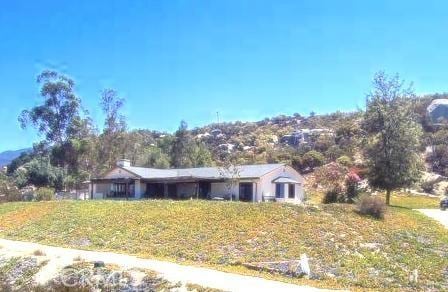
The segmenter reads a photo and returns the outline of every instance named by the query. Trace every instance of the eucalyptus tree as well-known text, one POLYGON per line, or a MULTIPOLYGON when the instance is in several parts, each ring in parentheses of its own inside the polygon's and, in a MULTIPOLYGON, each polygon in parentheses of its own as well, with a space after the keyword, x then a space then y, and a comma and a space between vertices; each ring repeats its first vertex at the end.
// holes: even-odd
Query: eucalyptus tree
POLYGON ((44 136, 46 141, 52 145, 62 145, 71 138, 75 131, 76 124, 80 119, 81 102, 79 97, 75 93, 74 88, 75 84, 73 80, 66 76, 62 75, 57 72, 48 70, 42 72, 37 78, 37 82, 41 85, 40 94, 43 100, 41 104, 27 110, 23 110, 19 117, 19 121, 22 128, 26 128, 32 126, 36 128, 40 134, 44 136))

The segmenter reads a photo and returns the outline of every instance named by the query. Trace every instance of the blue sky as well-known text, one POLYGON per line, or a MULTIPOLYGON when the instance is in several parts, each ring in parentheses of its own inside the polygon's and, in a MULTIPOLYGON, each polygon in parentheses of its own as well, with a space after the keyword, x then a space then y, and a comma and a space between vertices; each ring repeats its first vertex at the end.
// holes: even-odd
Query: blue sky
POLYGON ((447 90, 448 48, 448 1, 314 1, 211 0, 193 1, 105 0, 49 1, 3 0, 0 11, 0 126, 1 136, 0 151, 27 147, 39 139, 33 130, 21 130, 16 118, 22 110, 37 104, 39 100, 35 76, 44 69, 55 69, 71 76, 77 82, 77 91, 82 98, 84 105, 98 124, 102 124, 102 116, 98 106, 100 90, 109 87, 116 89, 127 101, 125 111, 131 128, 145 128, 172 131, 178 127, 180 120, 184 119, 193 127, 216 121, 216 111, 220 112, 222 121, 255 120, 279 114, 308 113, 312 111, 322 113, 340 110, 353 110, 364 105, 365 95, 369 90, 372 77, 376 71, 398 72, 405 79, 413 82, 417 93, 442 92, 447 90))

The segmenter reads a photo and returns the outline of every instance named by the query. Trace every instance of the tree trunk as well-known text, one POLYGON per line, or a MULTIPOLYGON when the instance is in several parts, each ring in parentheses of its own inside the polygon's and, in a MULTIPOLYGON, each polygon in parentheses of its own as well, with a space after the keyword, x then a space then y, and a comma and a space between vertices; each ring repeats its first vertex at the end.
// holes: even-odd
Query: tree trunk
POLYGON ((390 204, 390 202, 391 190, 387 190, 386 193, 386 205, 389 206, 390 204))

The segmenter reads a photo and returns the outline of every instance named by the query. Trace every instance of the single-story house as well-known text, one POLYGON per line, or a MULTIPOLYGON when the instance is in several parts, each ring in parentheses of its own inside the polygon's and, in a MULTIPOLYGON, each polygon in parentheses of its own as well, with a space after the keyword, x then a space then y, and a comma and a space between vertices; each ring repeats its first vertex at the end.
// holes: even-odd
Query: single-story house
POLYGON ((131 165, 129 160, 122 159, 118 161, 116 167, 100 178, 92 179, 90 189, 92 199, 120 198, 133 199, 156 198, 185 199, 189 198, 212 199, 231 199, 252 202, 257 202, 273 200, 280 201, 301 202, 304 197, 303 183, 304 179, 298 172, 288 165, 280 164, 241 165, 231 168, 208 167, 179 169, 161 169, 137 167, 131 165))

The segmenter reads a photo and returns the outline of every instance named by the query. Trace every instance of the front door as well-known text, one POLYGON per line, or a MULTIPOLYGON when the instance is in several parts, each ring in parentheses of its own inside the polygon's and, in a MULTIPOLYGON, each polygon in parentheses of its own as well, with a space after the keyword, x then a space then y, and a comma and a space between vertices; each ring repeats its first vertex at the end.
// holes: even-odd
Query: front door
POLYGON ((210 194, 211 190, 211 183, 209 182, 199 182, 199 187, 198 194, 199 198, 204 199, 209 199, 210 194))
POLYGON ((253 201, 253 183, 240 183, 239 186, 239 200, 242 201, 249 202, 253 201))
POLYGON ((168 198, 172 199, 176 199, 178 198, 177 193, 177 185, 175 183, 171 183, 169 184, 168 185, 168 198))

